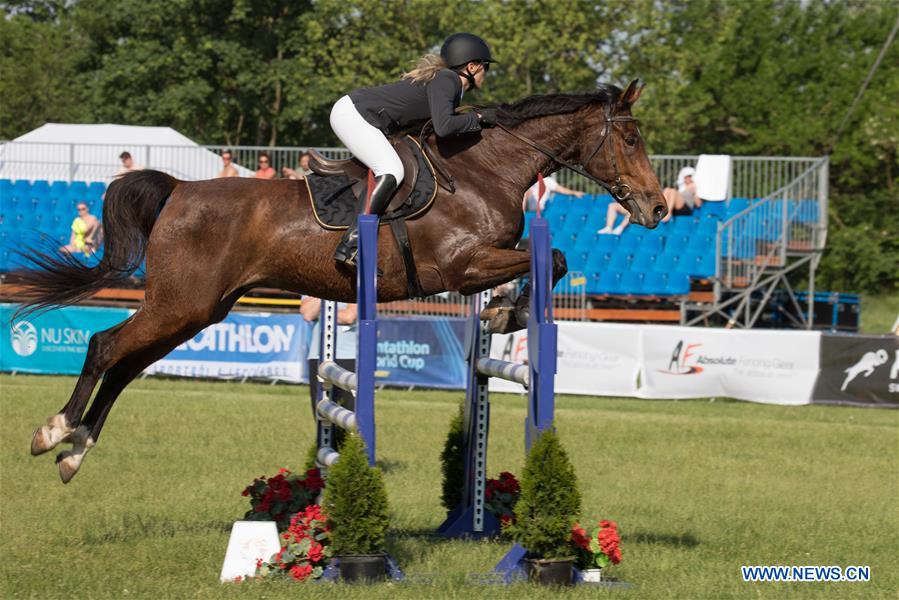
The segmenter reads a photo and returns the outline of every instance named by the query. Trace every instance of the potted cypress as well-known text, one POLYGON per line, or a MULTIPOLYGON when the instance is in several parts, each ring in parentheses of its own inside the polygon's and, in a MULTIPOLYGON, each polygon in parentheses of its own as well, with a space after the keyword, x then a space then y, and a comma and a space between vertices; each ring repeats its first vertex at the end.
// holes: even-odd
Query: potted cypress
POLYGON ((357 434, 349 434, 344 440, 339 461, 329 469, 324 496, 324 507, 330 529, 332 554, 338 559, 340 578, 345 581, 380 581, 386 577, 386 555, 383 549, 386 531, 389 523, 387 496, 380 468, 369 466, 362 439, 357 434))
POLYGON ((574 469, 555 432, 546 430, 535 440, 527 458, 521 481, 521 495, 515 507, 515 522, 506 528, 515 541, 528 550, 528 580, 545 585, 572 585, 574 560, 571 538, 572 527, 581 509, 581 498, 574 469))

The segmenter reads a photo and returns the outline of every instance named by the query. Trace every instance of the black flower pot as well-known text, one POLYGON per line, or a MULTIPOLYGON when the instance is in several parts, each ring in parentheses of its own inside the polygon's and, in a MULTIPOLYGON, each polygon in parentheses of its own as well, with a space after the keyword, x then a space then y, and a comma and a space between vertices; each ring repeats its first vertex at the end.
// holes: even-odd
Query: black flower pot
POLYGON ((574 561, 571 557, 564 559, 526 559, 528 576, 528 581, 543 585, 553 585, 568 586, 573 585, 573 567, 574 561))
POLYGON ((358 582, 379 582, 384 580, 386 576, 386 558, 384 554, 374 554, 372 555, 351 555, 339 556, 339 569, 340 579, 345 582, 351 583, 358 582))

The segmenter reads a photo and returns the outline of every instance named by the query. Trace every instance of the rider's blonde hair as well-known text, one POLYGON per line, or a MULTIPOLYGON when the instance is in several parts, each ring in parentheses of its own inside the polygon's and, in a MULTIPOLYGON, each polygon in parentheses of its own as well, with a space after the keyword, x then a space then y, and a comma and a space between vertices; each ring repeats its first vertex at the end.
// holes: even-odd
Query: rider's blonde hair
POLYGON ((440 70, 448 68, 448 66, 440 56, 435 54, 426 54, 419 59, 415 67, 410 71, 403 74, 402 79, 412 80, 415 83, 425 83, 434 79, 440 70))

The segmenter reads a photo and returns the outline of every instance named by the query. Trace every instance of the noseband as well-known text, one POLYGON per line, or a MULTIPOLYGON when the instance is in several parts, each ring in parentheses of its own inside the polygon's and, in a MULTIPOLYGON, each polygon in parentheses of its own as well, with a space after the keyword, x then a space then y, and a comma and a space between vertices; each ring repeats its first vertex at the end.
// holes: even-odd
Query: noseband
MULTIPOLYGON (((609 145, 610 162, 615 174, 614 183, 610 184, 603 181, 585 171, 581 165, 576 165, 562 158, 549 148, 498 123, 497 127, 534 148, 550 158, 556 163, 569 169, 583 176, 596 183, 608 191, 618 202, 623 202, 631 198, 632 194, 631 187, 627 184, 622 182, 620 171, 617 164, 616 155, 613 146, 609 145)), ((596 146, 583 163, 585 165, 589 163, 604 145, 614 127, 614 123, 625 122, 640 122, 633 116, 611 116, 611 106, 607 104, 604 107, 604 119, 603 128, 596 146)))

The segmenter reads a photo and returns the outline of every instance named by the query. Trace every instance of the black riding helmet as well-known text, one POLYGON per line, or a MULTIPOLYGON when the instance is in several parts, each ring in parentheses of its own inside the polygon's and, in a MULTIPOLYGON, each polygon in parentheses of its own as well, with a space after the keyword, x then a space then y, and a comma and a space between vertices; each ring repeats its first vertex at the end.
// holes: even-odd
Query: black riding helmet
POLYGON ((455 69, 473 61, 479 61, 487 63, 496 62, 492 57, 488 44, 481 37, 468 33, 457 33, 447 37, 440 51, 441 58, 451 69, 455 69))

